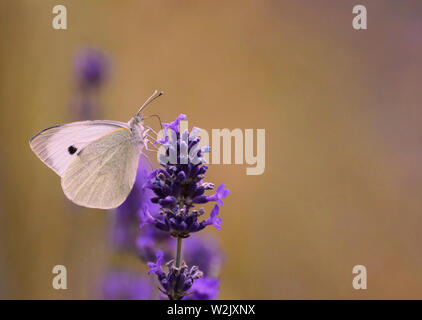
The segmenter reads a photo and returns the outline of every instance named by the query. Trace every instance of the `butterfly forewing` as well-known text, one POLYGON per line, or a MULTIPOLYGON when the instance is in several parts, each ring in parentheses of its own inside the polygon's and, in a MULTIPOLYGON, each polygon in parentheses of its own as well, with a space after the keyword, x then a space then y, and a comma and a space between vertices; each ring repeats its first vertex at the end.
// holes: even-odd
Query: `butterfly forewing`
POLYGON ((117 207, 125 200, 133 186, 136 176, 136 171, 140 154, 140 149, 133 143, 132 134, 130 130, 126 128, 119 128, 108 133, 88 145, 72 159, 62 178, 62 187, 65 194, 70 200, 79 205, 93 208, 108 209, 117 207))
POLYGON ((39 158, 48 166, 56 172, 59 176, 63 176, 65 171, 71 162, 87 145, 108 133, 120 128, 128 128, 127 124, 121 122, 96 120, 97 121, 87 121, 75 122, 67 124, 54 126, 43 130, 30 139, 30 147, 39 158))

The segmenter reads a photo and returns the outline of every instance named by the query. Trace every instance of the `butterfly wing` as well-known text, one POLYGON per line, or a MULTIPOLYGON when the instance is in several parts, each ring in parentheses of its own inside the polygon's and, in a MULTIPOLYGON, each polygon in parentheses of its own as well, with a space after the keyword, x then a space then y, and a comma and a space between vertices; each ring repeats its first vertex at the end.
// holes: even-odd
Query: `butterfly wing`
POLYGON ((97 121, 85 121, 75 122, 67 124, 54 126, 43 130, 30 139, 30 147, 39 158, 48 166, 55 171, 58 175, 62 177, 65 171, 71 162, 77 155, 82 150, 90 143, 100 138, 106 134, 120 128, 128 128, 127 124, 121 122, 96 120, 97 121))
POLYGON ((77 156, 73 158, 69 166, 62 177, 62 187, 65 194, 70 200, 79 205, 92 208, 109 209, 117 207, 126 199, 134 184, 140 154, 140 150, 133 141, 131 131, 126 128, 119 128, 107 134, 86 146, 77 156))

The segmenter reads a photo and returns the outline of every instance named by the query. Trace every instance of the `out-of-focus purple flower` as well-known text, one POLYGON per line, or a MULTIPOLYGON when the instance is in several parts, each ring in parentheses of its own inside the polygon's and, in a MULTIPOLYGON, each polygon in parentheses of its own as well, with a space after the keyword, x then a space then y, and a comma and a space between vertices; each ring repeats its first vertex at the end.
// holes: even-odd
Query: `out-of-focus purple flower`
POLYGON ((105 278, 102 285, 102 298, 108 300, 148 300, 153 299, 154 295, 154 286, 152 282, 147 278, 143 276, 133 274, 127 271, 115 271, 109 273, 105 278))
POLYGON ((90 48, 85 48, 78 51, 75 56, 73 62, 75 79, 76 77, 77 90, 72 97, 71 104, 71 111, 77 120, 87 120, 97 118, 99 117, 99 93, 102 86, 106 81, 110 72, 110 62, 105 52, 98 49, 90 48))
POLYGON ((159 289, 163 293, 167 295, 170 300, 178 300, 183 298, 192 286, 195 280, 201 278, 203 274, 196 265, 190 268, 183 262, 178 268, 175 264, 173 259, 166 264, 168 271, 167 273, 161 268, 164 263, 164 255, 163 251, 158 251, 156 255, 156 262, 148 262, 148 266, 150 267, 148 274, 155 273, 161 286, 159 289))
POLYGON ((222 206, 222 201, 229 193, 223 183, 212 196, 206 196, 205 191, 214 189, 214 184, 202 181, 209 166, 204 165, 203 153, 210 151, 208 147, 199 148, 200 137, 198 137, 199 129, 195 128, 190 132, 186 130, 182 134, 179 129, 179 122, 187 117, 181 113, 174 122, 163 124, 165 135, 160 141, 166 150, 165 154, 160 154, 160 163, 164 167, 153 171, 146 186, 156 194, 151 198, 152 202, 160 205, 161 209, 160 215, 154 216, 147 211, 143 211, 143 223, 151 223, 161 230, 169 232, 173 237, 187 238, 191 233, 200 231, 210 224, 220 230, 221 218, 217 216, 219 211, 218 207, 214 207, 209 219, 198 221, 199 216, 205 213, 204 209, 192 210, 195 204, 204 204, 211 201, 215 201, 222 206))
POLYGON ((154 256, 154 255, 156 244, 153 237, 147 236, 138 236, 136 240, 136 245, 138 253, 139 258, 144 261, 151 261, 154 256))
POLYGON ((115 248, 130 250, 135 249, 136 239, 139 233, 140 212, 144 210, 155 212, 159 212, 159 206, 150 202, 150 197, 154 195, 151 190, 144 187, 145 182, 148 180, 150 172, 146 169, 150 167, 146 159, 140 157, 137 174, 134 186, 128 197, 115 211, 115 219, 112 231, 112 237, 115 248))
POLYGON ((149 268, 148 274, 155 273, 158 277, 161 282, 161 279, 165 277, 165 274, 163 270, 162 271, 162 266, 164 263, 164 255, 163 251, 160 250, 156 252, 156 262, 148 262, 147 264, 150 269, 149 268))
POLYGON ((203 277, 195 281, 191 288, 190 293, 186 295, 183 300, 214 300, 218 296, 219 290, 219 286, 220 282, 218 279, 210 278, 203 277))
POLYGON ((197 235, 184 240, 183 249, 184 247, 183 254, 184 259, 188 265, 194 265, 198 266, 203 273, 205 277, 218 277, 220 272, 221 267, 224 261, 224 255, 218 241, 215 236, 208 234, 206 235, 197 235))
POLYGON ((86 48, 81 50, 75 55, 74 64, 74 69, 75 75, 79 83, 82 88, 93 88, 97 87, 101 85, 107 80, 110 70, 110 66, 109 59, 103 51, 93 48, 86 48))
POLYGON ((141 230, 136 240, 137 253, 140 259, 145 262, 153 260, 155 256, 157 249, 163 250, 165 259, 167 260, 171 258, 174 254, 172 250, 174 246, 172 239, 168 233, 160 230, 151 225, 148 225, 141 230))

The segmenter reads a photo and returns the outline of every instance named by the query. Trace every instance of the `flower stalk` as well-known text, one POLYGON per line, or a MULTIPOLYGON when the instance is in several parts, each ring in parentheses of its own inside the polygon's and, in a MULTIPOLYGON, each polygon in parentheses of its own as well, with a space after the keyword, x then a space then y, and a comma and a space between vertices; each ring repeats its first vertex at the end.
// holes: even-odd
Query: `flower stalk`
POLYGON ((180 266, 181 259, 182 243, 182 239, 183 238, 179 237, 177 239, 177 243, 176 260, 176 267, 179 268, 180 266))

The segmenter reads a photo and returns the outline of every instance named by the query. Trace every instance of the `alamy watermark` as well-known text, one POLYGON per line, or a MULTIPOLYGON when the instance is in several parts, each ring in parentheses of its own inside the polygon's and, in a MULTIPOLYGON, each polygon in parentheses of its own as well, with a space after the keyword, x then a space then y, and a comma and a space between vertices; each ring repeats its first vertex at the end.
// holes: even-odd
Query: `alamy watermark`
POLYGON ((363 265, 356 265, 355 267, 354 265, 352 272, 353 274, 357 274, 353 279, 352 285, 354 289, 359 290, 366 290, 367 288, 367 270, 365 266, 363 265))
POLYGON ((67 10, 65 6, 63 5, 55 5, 52 10, 52 13, 55 14, 55 15, 52 21, 52 27, 56 30, 66 30, 67 28, 67 10))
POLYGON ((357 15, 353 17, 352 24, 352 25, 355 30, 366 30, 367 28, 367 10, 365 6, 363 5, 355 5, 352 10, 352 13, 357 15))
POLYGON ((53 277, 52 283, 52 287, 57 290, 66 290, 67 288, 67 270, 65 266, 63 265, 55 265, 52 270, 52 273, 57 275, 53 277))
POLYGON ((160 163, 181 164, 193 163, 194 164, 204 163, 213 164, 232 164, 241 165, 245 163, 250 166, 246 168, 246 175, 262 175, 265 170, 265 129, 241 129, 237 128, 232 130, 226 129, 211 129, 211 136, 206 129, 192 128, 190 135, 188 132, 188 121, 183 119, 180 123, 180 151, 177 150, 177 134, 169 128, 160 131, 157 136, 159 141, 164 141, 157 154, 157 158, 160 163), (194 148, 189 148, 189 144, 199 136, 201 141, 194 148), (254 146, 254 140, 256 140, 256 149, 254 146), (211 158, 209 153, 211 151, 211 158))

